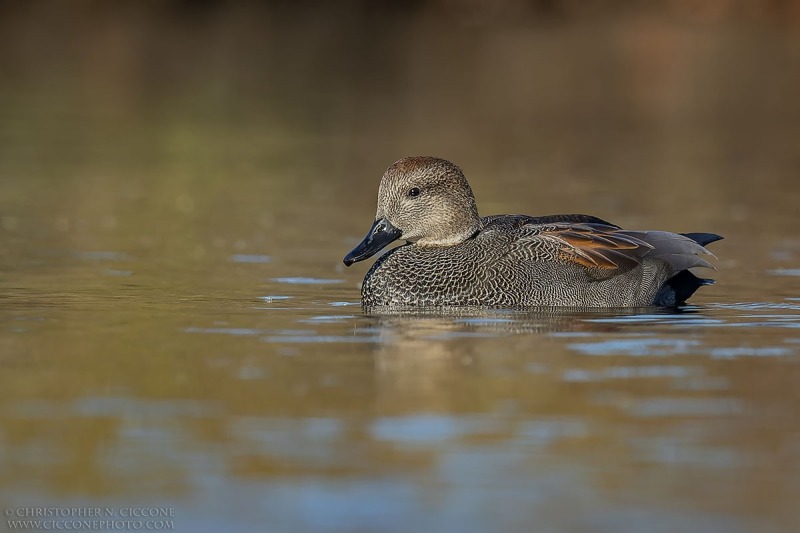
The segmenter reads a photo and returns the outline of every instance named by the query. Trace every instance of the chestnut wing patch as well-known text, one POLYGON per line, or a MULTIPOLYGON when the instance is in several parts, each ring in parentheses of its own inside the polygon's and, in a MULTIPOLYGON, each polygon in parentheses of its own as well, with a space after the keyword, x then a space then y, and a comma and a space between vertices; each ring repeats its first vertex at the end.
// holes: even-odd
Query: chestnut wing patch
POLYGON ((551 224, 547 225, 528 225, 523 228, 523 239, 532 241, 535 247, 545 254, 561 262, 572 263, 589 268, 607 269, 630 268, 640 263, 644 256, 652 250, 653 246, 634 236, 620 232, 616 227, 599 224, 551 224))

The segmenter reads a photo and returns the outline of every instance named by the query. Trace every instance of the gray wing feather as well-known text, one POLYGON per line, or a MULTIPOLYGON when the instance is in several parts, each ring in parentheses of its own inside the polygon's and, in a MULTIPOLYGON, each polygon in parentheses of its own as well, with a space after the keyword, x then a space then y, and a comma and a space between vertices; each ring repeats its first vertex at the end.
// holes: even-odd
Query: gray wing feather
POLYGON ((676 271, 684 270, 688 268, 701 267, 715 269, 702 255, 716 257, 703 246, 686 236, 666 231, 635 231, 623 230, 620 232, 630 235, 651 245, 652 249, 647 253, 647 257, 658 258, 667 262, 676 271))

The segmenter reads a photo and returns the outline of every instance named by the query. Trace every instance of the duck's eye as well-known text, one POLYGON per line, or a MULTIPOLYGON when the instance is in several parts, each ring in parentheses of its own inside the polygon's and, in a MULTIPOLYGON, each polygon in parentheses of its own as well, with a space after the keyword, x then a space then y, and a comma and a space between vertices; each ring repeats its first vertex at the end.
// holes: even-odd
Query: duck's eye
POLYGON ((420 193, 420 189, 415 187, 413 188, 411 188, 408 192, 408 196, 413 197, 415 197, 419 195, 420 193))

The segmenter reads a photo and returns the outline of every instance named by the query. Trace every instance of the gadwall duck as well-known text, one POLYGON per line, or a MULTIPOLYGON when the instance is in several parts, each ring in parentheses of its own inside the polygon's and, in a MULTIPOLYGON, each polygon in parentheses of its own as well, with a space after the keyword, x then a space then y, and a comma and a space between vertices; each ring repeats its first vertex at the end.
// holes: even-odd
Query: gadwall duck
POLYGON ((369 270, 362 285, 362 304, 367 307, 398 306, 482 306, 514 308, 536 306, 615 307, 681 305, 700 287, 714 282, 697 277, 687 269, 695 267, 714 268, 703 256, 713 256, 704 246, 723 237, 709 233, 680 234, 663 231, 628 231, 598 218, 579 214, 541 216, 497 215, 480 218, 472 191, 461 169, 449 161, 433 157, 406 157, 388 167, 379 185, 377 214, 368 235, 343 260, 347 266, 370 257, 398 238, 407 242, 382 255, 369 270))

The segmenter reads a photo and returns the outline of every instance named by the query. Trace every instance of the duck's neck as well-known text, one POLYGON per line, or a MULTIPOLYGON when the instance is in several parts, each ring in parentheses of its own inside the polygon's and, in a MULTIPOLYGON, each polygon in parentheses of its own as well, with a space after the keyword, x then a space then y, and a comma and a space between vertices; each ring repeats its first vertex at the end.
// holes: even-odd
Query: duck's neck
POLYGON ((439 247, 454 246, 460 244, 473 237, 481 230, 481 225, 479 217, 474 223, 461 229, 456 232, 449 232, 445 235, 432 236, 428 236, 418 239, 415 244, 422 247, 439 247))

